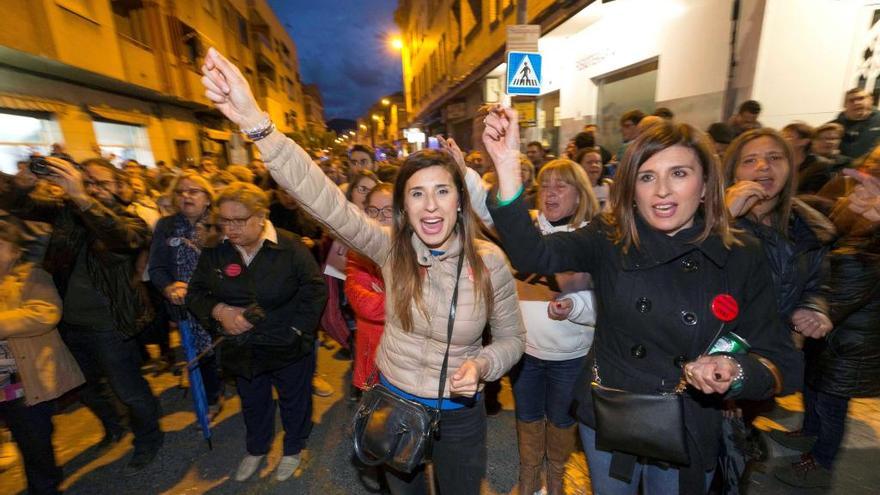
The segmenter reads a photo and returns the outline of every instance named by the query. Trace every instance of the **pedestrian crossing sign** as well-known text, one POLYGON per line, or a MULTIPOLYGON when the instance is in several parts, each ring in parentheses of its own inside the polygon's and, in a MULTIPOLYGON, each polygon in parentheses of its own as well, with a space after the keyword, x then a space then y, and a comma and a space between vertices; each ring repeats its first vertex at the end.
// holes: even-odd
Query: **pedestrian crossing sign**
POLYGON ((541 54, 532 52, 522 52, 510 51, 507 57, 507 94, 512 95, 539 95, 541 88, 541 54))

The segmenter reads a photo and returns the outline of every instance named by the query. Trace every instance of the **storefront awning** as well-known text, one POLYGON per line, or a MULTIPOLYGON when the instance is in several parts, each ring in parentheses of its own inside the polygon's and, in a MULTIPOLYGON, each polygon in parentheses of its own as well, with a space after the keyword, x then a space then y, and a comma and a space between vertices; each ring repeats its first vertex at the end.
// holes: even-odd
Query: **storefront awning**
POLYGON ((16 110, 33 111, 56 113, 62 112, 65 108, 65 104, 60 102, 36 97, 7 93, 0 93, 0 108, 4 108, 16 110))
POLYGON ((89 105, 87 108, 90 113, 100 118, 116 122, 133 125, 144 126, 149 125, 150 116, 139 112, 125 111, 102 106, 89 105))

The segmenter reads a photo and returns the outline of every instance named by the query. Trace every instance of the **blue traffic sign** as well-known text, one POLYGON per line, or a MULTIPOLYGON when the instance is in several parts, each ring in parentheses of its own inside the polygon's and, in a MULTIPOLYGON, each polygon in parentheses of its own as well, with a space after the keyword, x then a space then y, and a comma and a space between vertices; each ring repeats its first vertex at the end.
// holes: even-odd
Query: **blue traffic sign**
POLYGON ((513 52, 508 52, 507 61, 507 94, 512 95, 539 95, 541 90, 541 63, 542 61, 540 53, 528 52, 513 52))

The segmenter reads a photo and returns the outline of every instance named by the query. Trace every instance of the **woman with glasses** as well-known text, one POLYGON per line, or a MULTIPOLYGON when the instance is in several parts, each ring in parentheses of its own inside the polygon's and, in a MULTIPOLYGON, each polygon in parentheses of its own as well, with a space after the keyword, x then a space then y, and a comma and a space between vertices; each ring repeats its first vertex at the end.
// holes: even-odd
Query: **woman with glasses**
MULTIPOLYGON (((189 171, 176 178, 170 187, 177 213, 160 219, 157 223, 153 235, 148 266, 151 283, 160 291, 171 306, 183 307, 192 275, 195 270, 200 253, 208 235, 210 219, 210 207, 214 197, 214 191, 208 181, 195 171, 189 171)), ((209 406, 209 416, 212 420, 219 412, 221 407, 220 380, 217 369, 216 355, 212 352, 203 357, 199 363, 209 406)), ((194 348, 198 354, 209 348, 212 342, 210 334, 194 319, 190 318, 194 348)), ((173 318, 180 317, 180 311, 171 310, 168 314, 173 318)))
MULTIPOLYGON (((242 73, 212 47, 207 54, 202 69, 206 95, 222 113, 254 139, 274 179, 318 220, 380 267, 387 293, 385 325, 376 355, 380 381, 390 393, 439 411, 440 436, 433 440, 433 463, 439 493, 446 495, 469 495, 479 493, 485 475, 487 426, 482 390, 484 382, 497 380, 519 360, 523 351, 525 334, 517 301, 515 283, 500 248, 478 237, 478 224, 461 171, 448 153, 429 149, 408 156, 401 167, 393 188, 391 230, 370 219, 364 211, 349 203, 302 148, 276 130, 256 102, 242 73), (448 324, 456 286, 458 296, 451 328, 448 324), (488 323, 491 330, 491 344, 483 345, 483 333, 488 323), (448 356, 448 374, 441 380, 444 356, 448 356)), ((420 466, 409 473, 387 469, 387 481, 392 494, 419 494, 428 492, 425 470, 420 466)))
POLYGON ((234 475, 235 481, 246 481, 258 469, 272 442, 276 409, 272 394, 273 386, 277 392, 284 431, 283 456, 276 470, 276 480, 286 481, 299 466, 303 449, 311 428, 311 381, 315 365, 314 347, 316 327, 326 299, 326 293, 316 262, 306 246, 294 234, 275 228, 268 218, 269 199, 266 193, 253 184, 233 182, 218 195, 216 218, 223 237, 216 245, 204 248, 186 295, 188 307, 204 326, 225 337, 221 345, 222 365, 225 372, 235 377, 246 428, 246 454, 234 475))
MULTIPOLYGON (((349 251, 346 271, 345 294, 356 318, 355 347, 352 377, 352 384, 359 391, 366 389, 371 385, 369 381, 376 369, 375 355, 385 322, 385 284, 379 267, 365 257, 353 251, 349 251)), ((386 227, 390 227, 393 213, 392 204, 393 184, 379 183, 367 196, 364 210, 368 216, 386 227)), ((350 398, 354 400, 359 399, 360 394, 356 393, 350 398)))

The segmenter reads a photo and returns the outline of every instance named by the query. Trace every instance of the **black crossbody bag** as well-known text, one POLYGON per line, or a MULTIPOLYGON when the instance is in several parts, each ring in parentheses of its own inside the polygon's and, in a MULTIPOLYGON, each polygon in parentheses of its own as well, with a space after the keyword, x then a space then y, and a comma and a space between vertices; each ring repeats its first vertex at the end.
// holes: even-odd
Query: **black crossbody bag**
MULTIPOLYGON (((654 394, 636 393, 602 385, 598 368, 598 352, 595 357, 592 372, 591 395, 595 419, 597 449, 613 452, 617 452, 683 466, 691 464, 684 421, 684 409, 683 394, 688 386, 683 374, 672 392, 654 394)), ((723 323, 703 353, 709 351, 724 329, 723 323)))
POLYGON ((440 373, 438 397, 438 407, 434 409, 412 400, 400 397, 380 383, 374 383, 364 394, 353 420, 353 434, 354 450, 360 461, 369 466, 386 465, 400 472, 410 473, 423 464, 431 461, 432 440, 439 435, 440 412, 443 404, 449 354, 457 303, 459 279, 461 275, 464 258, 462 251, 458 262, 447 327, 447 344, 440 373))

